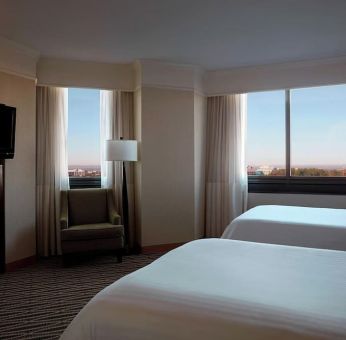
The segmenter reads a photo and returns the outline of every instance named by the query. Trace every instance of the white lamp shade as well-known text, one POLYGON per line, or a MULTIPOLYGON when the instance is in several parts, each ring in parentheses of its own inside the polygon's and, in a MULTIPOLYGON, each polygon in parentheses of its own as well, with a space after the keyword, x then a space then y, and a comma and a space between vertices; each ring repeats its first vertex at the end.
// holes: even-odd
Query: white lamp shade
POLYGON ((133 140, 106 140, 106 144, 105 157, 106 161, 137 161, 137 141, 133 140))

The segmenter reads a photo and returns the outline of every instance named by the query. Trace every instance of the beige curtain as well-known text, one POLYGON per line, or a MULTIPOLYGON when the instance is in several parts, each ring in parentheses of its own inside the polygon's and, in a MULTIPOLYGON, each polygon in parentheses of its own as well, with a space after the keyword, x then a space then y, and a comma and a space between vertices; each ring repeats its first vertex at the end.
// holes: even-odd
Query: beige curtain
MULTIPOLYGON (((100 135, 101 155, 101 179, 102 187, 113 188, 115 199, 116 210, 122 215, 122 162, 105 162, 105 141, 108 139, 120 139, 121 136, 126 140, 134 140, 134 98, 132 92, 125 92, 118 90, 107 91, 102 89, 100 99, 100 107, 101 131, 100 135)), ((129 246, 132 250, 136 246, 137 239, 135 221, 134 196, 134 164, 131 162, 126 162, 126 168, 129 214, 129 246)))
POLYGON ((45 256, 61 254, 60 233, 59 217, 60 215, 60 191, 68 189, 69 184, 68 179, 67 150, 67 102, 68 90, 63 88, 45 87, 38 86, 37 89, 37 129, 36 148, 37 152, 36 189, 36 204, 37 246, 39 255, 45 256))
POLYGON ((209 97, 207 103, 207 137, 206 182, 206 237, 220 237, 228 224, 236 217, 245 211, 247 206, 247 176, 245 162, 246 107, 246 95, 229 95, 223 96, 209 97))

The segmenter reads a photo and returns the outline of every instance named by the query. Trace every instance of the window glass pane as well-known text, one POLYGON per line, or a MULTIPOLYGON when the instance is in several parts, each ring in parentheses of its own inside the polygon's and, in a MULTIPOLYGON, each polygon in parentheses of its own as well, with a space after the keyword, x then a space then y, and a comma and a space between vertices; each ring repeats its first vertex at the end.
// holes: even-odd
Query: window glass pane
POLYGON ((70 88, 68 92, 68 155, 69 177, 100 177, 100 121, 99 117, 100 97, 100 90, 88 89, 70 88))
POLYGON ((334 86, 329 86, 292 90, 291 93, 291 154, 292 176, 346 176, 346 85, 338 85, 334 86))
POLYGON ((248 93, 248 125, 247 132, 246 155, 248 170, 248 175, 257 176, 285 176, 285 91, 280 91, 273 91, 253 93, 248 93))

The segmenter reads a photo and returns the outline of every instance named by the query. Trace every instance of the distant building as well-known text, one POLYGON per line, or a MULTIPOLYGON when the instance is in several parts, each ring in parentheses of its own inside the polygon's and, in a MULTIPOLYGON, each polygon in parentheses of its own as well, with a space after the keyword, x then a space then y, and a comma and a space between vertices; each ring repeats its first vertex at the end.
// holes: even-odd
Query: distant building
POLYGON ((247 173, 249 176, 253 176, 257 174, 256 173, 257 167, 251 166, 247 166, 247 173))
POLYGON ((264 176, 262 175, 266 176, 270 175, 273 169, 273 168, 269 166, 264 165, 257 168, 255 175, 256 174, 258 176, 264 176))
POLYGON ((85 177, 85 170, 77 168, 78 169, 72 169, 68 170, 68 173, 69 177, 85 177))

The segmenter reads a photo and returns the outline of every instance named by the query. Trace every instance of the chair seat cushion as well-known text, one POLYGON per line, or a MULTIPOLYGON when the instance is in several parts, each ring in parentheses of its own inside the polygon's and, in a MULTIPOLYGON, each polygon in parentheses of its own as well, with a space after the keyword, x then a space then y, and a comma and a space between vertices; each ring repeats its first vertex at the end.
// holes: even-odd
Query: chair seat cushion
POLYGON ((67 229, 62 230, 61 237, 62 241, 82 240, 95 239, 107 239, 122 238, 124 235, 124 229, 122 225, 115 225, 108 223, 99 223, 97 224, 92 224, 78 225, 72 226, 67 229))

